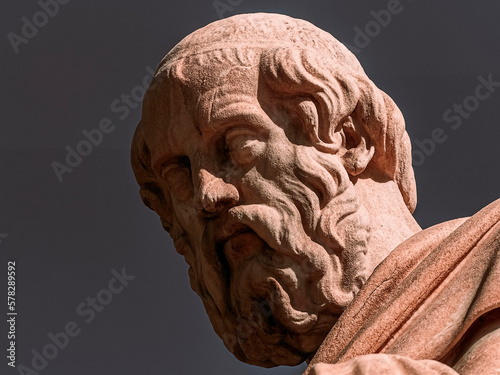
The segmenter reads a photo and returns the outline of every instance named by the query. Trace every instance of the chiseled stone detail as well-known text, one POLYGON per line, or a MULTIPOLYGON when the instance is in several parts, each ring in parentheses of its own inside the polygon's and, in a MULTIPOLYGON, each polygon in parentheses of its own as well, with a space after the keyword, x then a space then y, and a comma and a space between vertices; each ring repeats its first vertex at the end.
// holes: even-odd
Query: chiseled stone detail
POLYGON ((411 161, 410 143, 403 117, 396 104, 367 77, 355 56, 329 34, 307 22, 276 14, 245 14, 217 21, 190 34, 172 49, 161 62, 144 99, 142 119, 136 131, 132 147, 132 163, 144 203, 160 216, 163 227, 170 233, 178 252, 186 258, 192 288, 201 298, 215 330, 229 350, 242 361, 260 366, 293 365, 309 360, 308 374, 489 374, 500 368, 500 268, 498 264, 500 203, 495 202, 469 219, 454 220, 422 231, 412 216, 416 203, 416 190, 411 161))

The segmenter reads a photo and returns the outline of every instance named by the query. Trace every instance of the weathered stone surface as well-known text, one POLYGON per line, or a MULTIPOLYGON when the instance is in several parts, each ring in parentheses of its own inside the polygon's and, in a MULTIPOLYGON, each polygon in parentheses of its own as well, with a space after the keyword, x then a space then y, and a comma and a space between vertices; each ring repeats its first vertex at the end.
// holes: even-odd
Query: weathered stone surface
POLYGON ((416 204, 416 191, 411 162, 410 144, 402 115, 394 102, 371 82, 354 56, 329 34, 304 21, 276 14, 248 14, 217 21, 191 34, 174 47, 161 62, 144 100, 142 120, 137 128, 132 147, 132 163, 144 202, 161 217, 161 222, 188 263, 191 286, 202 299, 214 328, 228 349, 240 360, 261 366, 294 365, 312 359, 307 374, 493 374, 500 366, 500 269, 498 265, 500 202, 493 203, 472 218, 448 222, 423 231, 411 216, 416 204))

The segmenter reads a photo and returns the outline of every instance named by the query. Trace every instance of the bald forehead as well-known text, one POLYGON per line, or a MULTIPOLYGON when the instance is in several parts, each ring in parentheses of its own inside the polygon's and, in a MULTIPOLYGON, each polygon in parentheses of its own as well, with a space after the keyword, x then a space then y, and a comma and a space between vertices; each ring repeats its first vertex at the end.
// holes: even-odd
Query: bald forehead
POLYGON ((171 68, 174 72, 160 72, 155 79, 159 82, 156 88, 148 91, 144 103, 142 125, 146 136, 156 138, 158 131, 162 130, 166 132, 171 128, 187 126, 186 121, 188 117, 190 123, 201 132, 210 131, 211 127, 227 118, 248 110, 248 107, 258 105, 259 74, 257 65, 251 66, 232 66, 217 64, 201 66, 195 63, 190 64, 184 61, 181 65, 182 71, 177 66, 171 68), (179 117, 183 117, 185 122, 179 123, 179 117))
POLYGON ((213 87, 207 87, 205 91, 201 92, 197 101, 197 107, 194 112, 201 132, 210 132, 212 128, 232 117, 238 116, 251 111, 251 108, 259 107, 258 94, 258 70, 254 67, 235 66, 228 69, 218 75, 218 79, 213 87))

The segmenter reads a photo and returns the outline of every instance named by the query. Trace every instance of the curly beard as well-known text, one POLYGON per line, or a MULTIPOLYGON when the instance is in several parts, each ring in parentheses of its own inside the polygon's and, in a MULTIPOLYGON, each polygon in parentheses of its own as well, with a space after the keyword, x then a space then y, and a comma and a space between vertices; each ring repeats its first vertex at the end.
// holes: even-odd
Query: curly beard
POLYGON ((202 239, 203 246, 194 252, 185 235, 179 236, 175 244, 179 252, 195 254, 196 262, 190 261, 190 277, 192 287, 201 297, 215 330, 229 350, 239 359, 250 364, 266 367, 281 365, 297 365, 313 355, 344 309, 352 300, 367 279, 366 258, 370 227, 368 213, 359 203, 354 186, 337 158, 308 147, 296 146, 294 171, 272 183, 260 178, 260 190, 272 197, 272 203, 260 204, 244 204, 231 208, 225 217, 208 222, 202 239))

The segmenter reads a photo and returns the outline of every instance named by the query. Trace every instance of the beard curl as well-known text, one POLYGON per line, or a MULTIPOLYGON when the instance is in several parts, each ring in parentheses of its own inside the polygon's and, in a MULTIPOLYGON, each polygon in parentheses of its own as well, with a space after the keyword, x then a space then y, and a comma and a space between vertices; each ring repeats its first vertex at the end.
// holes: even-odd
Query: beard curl
POLYGON ((273 198, 273 206, 262 204, 250 204, 233 207, 228 212, 228 219, 247 227, 252 239, 252 256, 240 263, 231 267, 219 250, 219 256, 213 250, 216 246, 209 230, 203 235, 203 249, 196 254, 197 261, 191 279, 193 288, 200 295, 216 332, 223 340, 226 347, 239 359, 247 363, 265 367, 281 365, 296 365, 313 355, 341 313, 352 300, 367 278, 365 262, 370 227, 368 214, 360 204, 356 192, 345 171, 335 155, 327 155, 311 148, 297 146, 293 173, 276 183, 262 186, 273 198))

